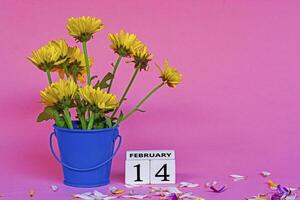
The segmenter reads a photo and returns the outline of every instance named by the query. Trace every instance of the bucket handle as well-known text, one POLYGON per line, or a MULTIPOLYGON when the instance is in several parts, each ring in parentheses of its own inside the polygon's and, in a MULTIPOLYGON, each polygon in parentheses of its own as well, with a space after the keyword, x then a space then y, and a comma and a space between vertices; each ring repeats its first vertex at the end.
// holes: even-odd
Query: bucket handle
POLYGON ((86 171, 90 171, 94 170, 103 166, 109 162, 114 158, 118 151, 120 147, 122 141, 122 137, 119 135, 118 134, 114 140, 115 141, 118 137, 119 139, 119 141, 117 146, 116 149, 111 157, 105 161, 93 167, 82 169, 73 167, 62 162, 56 154, 54 150, 53 145, 52 138, 53 140, 53 135, 55 135, 55 132, 52 132, 50 136, 50 148, 52 153, 54 157, 60 164, 69 169, 76 171, 84 172, 86 171))

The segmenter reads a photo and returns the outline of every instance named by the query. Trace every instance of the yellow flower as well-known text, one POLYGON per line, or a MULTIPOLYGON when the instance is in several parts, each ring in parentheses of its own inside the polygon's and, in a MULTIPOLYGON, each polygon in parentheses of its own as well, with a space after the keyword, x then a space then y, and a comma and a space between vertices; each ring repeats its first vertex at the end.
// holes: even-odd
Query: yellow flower
MULTIPOLYGON (((80 50, 80 48, 76 47, 70 47, 68 53, 69 63, 70 65, 74 65, 84 67, 86 66, 84 52, 83 54, 80 50)), ((91 57, 89 57, 89 64, 91 68, 91 66, 93 61, 91 57)))
POLYGON ((139 67, 141 69, 147 70, 148 62, 153 58, 153 54, 149 53, 146 46, 143 46, 142 48, 135 51, 134 52, 133 56, 134 58, 135 67, 139 67))
MULTIPOLYGON (((70 69, 71 73, 76 75, 77 79, 83 83, 85 82, 86 67, 85 58, 84 54, 82 53, 78 47, 69 48, 69 50, 68 54, 70 69)), ((93 63, 93 60, 90 56, 89 59, 89 67, 90 69, 93 63)))
POLYGON ((119 35, 119 33, 117 33, 113 34, 109 33, 109 38, 111 42, 111 43, 110 47, 117 53, 123 57, 128 57, 133 55, 133 52, 143 47, 143 43, 136 38, 138 37, 134 34, 131 34, 127 32, 125 34, 123 30, 121 30, 119 35))
POLYGON ((113 110, 114 109, 118 106, 118 102, 116 96, 112 94, 108 93, 104 91, 99 88, 95 89, 92 86, 88 85, 79 89, 79 92, 83 99, 87 102, 92 106, 96 106, 99 109, 103 111, 113 110))
POLYGON ((57 66, 65 62, 65 59, 61 59, 62 51, 59 49, 52 43, 48 43, 37 50, 32 52, 32 56, 28 56, 27 58, 35 65, 40 69, 44 71, 50 70, 55 66, 57 66))
POLYGON ((161 74, 160 78, 161 78, 163 82, 167 83, 168 86, 171 87, 175 88, 176 86, 177 85, 182 82, 182 75, 174 68, 170 66, 169 67, 168 61, 166 58, 164 65, 164 70, 161 69, 159 65, 156 64, 159 69, 161 74))
POLYGON ((44 90, 40 92, 40 97, 41 95, 42 100, 41 102, 47 106, 52 106, 56 105, 64 100, 71 99, 73 99, 76 94, 78 87, 76 83, 72 80, 60 80, 57 82, 53 83, 45 89, 44 90))
POLYGON ((98 32, 104 28, 104 26, 101 20, 95 17, 91 17, 89 16, 87 17, 83 16, 76 18, 72 17, 68 19, 67 26, 66 26, 68 30, 70 35, 74 37, 75 39, 81 41, 79 42, 84 42, 88 41, 92 37, 94 33, 98 32))
MULTIPOLYGON (((68 71, 71 76, 75 75, 77 80, 78 80, 83 83, 85 82, 86 68, 85 63, 85 59, 84 55, 80 50, 80 48, 76 47, 68 47, 67 58, 68 64, 67 62, 68 67, 68 71)), ((60 78, 63 79, 65 75, 65 72, 63 68, 59 66, 57 67, 56 67, 52 70, 58 72, 60 78)), ((89 67, 91 67, 93 63, 93 60, 90 56, 89 61, 89 67)))
POLYGON ((61 40, 53 40, 48 43, 49 45, 53 45, 56 49, 57 48, 58 51, 60 51, 60 56, 62 59, 66 58, 66 57, 68 54, 68 49, 69 49, 68 45, 64 39, 59 39, 61 40))
POLYGON ((64 39, 59 39, 61 40, 53 40, 48 43, 48 45, 51 45, 58 49, 56 50, 61 52, 60 56, 60 60, 61 59, 65 61, 58 66, 56 66, 51 70, 53 71, 57 71, 59 75, 59 77, 63 79, 64 75, 64 70, 62 65, 67 65, 67 58, 69 47, 67 43, 66 43, 64 39))

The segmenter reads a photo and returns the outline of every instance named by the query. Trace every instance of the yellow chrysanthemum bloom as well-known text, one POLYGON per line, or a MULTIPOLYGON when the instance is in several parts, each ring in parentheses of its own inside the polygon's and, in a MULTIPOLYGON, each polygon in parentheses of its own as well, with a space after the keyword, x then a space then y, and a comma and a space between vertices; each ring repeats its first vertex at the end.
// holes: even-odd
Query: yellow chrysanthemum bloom
POLYGON ((59 39, 61 40, 53 40, 48 43, 49 45, 53 45, 56 49, 57 48, 58 51, 60 51, 60 56, 62 59, 66 58, 66 57, 68 54, 68 49, 69 49, 68 45, 64 39, 59 39))
POLYGON ((143 47, 143 43, 136 38, 138 37, 134 34, 131 34, 127 32, 126 33, 122 30, 121 29, 120 34, 118 33, 113 34, 109 33, 109 38, 111 42, 111 43, 110 47, 118 54, 123 57, 128 57, 133 55, 134 51, 135 51, 143 47))
MULTIPOLYGON (((69 74, 73 76, 74 74, 76 75, 76 79, 83 83, 85 82, 86 69, 85 64, 85 59, 84 55, 80 50, 80 48, 76 47, 68 47, 67 58, 69 74)), ((63 79, 64 79, 65 73, 64 69, 61 67, 55 67, 53 71, 59 72, 58 73, 60 78, 63 79)), ((91 67, 93 63, 93 60, 90 56, 89 58, 89 67, 91 67)))
MULTIPOLYGON (((70 67, 73 74, 74 72, 77 77, 77 80, 81 81, 83 83, 85 82, 86 68, 85 57, 78 47, 69 48, 69 50, 68 55, 70 67)), ((89 59, 89 67, 90 69, 93 63, 93 60, 90 56, 89 59)))
POLYGON ((105 111, 111 110, 115 109, 118 105, 118 102, 116 96, 100 89, 101 88, 94 89, 92 86, 88 85, 79 89, 79 92, 83 99, 87 102, 92 106, 96 106, 99 109, 105 111))
POLYGON ((160 66, 156 64, 158 68, 159 69, 161 74, 160 78, 161 78, 163 82, 167 83, 168 86, 171 87, 175 88, 176 86, 177 85, 182 82, 182 75, 174 68, 170 66, 169 67, 168 61, 166 58, 164 65, 164 70, 161 69, 160 66))
POLYGON ((51 43, 48 43, 37 50, 32 52, 32 56, 28 56, 27 58, 35 65, 40 69, 44 71, 50 70, 55 66, 57 66, 65 62, 65 59, 61 59, 61 57, 62 53, 60 49, 56 47, 57 46, 51 43))
POLYGON ((84 16, 76 18, 72 17, 68 19, 67 26, 66 26, 68 30, 70 35, 72 36, 77 40, 81 42, 85 42, 89 40, 90 40, 94 33, 98 32, 104 28, 104 26, 101 20, 95 17, 91 17, 89 16, 87 17, 84 16))
POLYGON ((134 58, 135 67, 139 67, 141 69, 147 70, 148 62, 153 58, 153 54, 149 53, 146 46, 143 46, 142 48, 135 51, 134 52, 133 56, 134 58))
POLYGON ((52 106, 56 105, 65 99, 73 99, 76 94, 78 87, 76 83, 72 80, 60 80, 57 82, 53 83, 45 89, 44 90, 40 92, 40 97, 41 95, 42 100, 41 102, 47 106, 52 106))
POLYGON ((65 40, 63 39, 59 39, 61 40, 53 40, 48 43, 48 45, 51 45, 58 49, 57 50, 61 52, 60 57, 60 59, 62 59, 65 61, 58 66, 56 66, 51 70, 53 71, 57 71, 61 79, 62 78, 64 77, 64 72, 63 65, 67 65, 68 57, 67 59, 69 47, 65 40))
MULTIPOLYGON (((80 48, 76 47, 70 47, 68 52, 68 56, 70 65, 75 65, 84 67, 85 65, 85 58, 84 53, 81 52, 80 48)), ((89 64, 91 68, 92 62, 93 64, 93 60, 90 56, 89 59, 89 64)))

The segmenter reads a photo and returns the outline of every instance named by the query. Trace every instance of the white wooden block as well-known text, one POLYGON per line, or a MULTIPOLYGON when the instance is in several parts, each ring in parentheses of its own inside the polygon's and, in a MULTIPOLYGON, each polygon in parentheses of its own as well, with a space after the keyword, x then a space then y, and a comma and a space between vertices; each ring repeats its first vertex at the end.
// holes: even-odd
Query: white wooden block
POLYGON ((125 173, 125 183, 128 184, 136 185, 139 184, 149 184, 150 182, 150 160, 126 160, 125 173))
POLYGON ((126 152, 126 160, 158 160, 163 159, 161 160, 171 159, 175 159, 175 151, 173 150, 131 150, 126 152))
POLYGON ((176 182, 175 174, 176 170, 175 164, 175 160, 151 160, 150 163, 150 183, 153 184, 175 184, 176 182))

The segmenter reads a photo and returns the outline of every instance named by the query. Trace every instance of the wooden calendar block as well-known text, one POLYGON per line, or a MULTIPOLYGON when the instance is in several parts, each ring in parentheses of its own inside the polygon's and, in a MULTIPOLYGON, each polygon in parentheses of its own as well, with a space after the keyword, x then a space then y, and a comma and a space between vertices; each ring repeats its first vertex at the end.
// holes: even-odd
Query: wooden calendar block
POLYGON ((127 151, 126 155, 126 159, 125 180, 126 184, 134 184, 132 185, 139 184, 174 184, 176 180, 175 177, 175 151, 171 150, 137 150, 133 151, 127 151))
POLYGON ((175 169, 175 160, 151 160, 150 163, 150 183, 153 184, 175 184, 176 182, 175 169))
POLYGON ((149 184, 150 182, 150 161, 148 160, 126 160, 125 179, 126 184, 130 184, 134 185, 141 184, 149 184))
POLYGON ((171 159, 175 159, 175 151, 173 150, 133 150, 131 151, 127 151, 126 156, 126 160, 158 160, 163 159, 161 160, 171 159))

